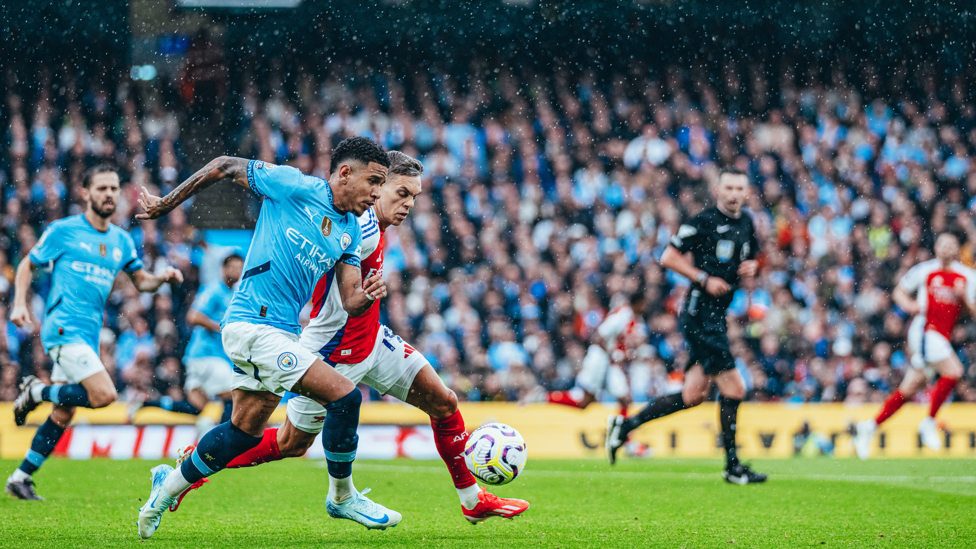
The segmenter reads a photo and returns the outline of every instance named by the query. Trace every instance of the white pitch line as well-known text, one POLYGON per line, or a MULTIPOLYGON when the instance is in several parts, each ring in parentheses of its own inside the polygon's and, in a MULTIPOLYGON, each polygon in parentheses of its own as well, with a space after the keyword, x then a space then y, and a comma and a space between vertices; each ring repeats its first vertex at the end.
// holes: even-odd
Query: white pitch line
MULTIPOLYGON (((898 475, 894 476, 870 475, 777 474, 770 475, 775 479, 879 483, 908 483, 913 482, 946 483, 950 482, 965 483, 976 483, 976 476, 920 476, 898 475)), ((631 478, 710 480, 719 481, 717 474, 692 473, 619 471, 551 471, 527 470, 522 474, 535 477, 577 478, 584 475, 595 475, 631 478)), ((445 467, 409 466, 370 464, 355 464, 356 469, 369 471, 415 473, 442 473, 447 472, 445 467)))

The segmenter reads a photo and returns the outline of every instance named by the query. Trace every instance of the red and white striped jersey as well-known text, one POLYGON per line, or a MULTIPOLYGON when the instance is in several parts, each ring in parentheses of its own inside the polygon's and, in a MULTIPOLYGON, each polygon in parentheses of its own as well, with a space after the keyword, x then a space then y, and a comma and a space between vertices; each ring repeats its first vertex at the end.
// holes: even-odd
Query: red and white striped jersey
MULTIPOLYGON (((335 364, 354 364, 364 361, 373 350, 379 328, 379 311, 380 301, 376 300, 365 313, 357 317, 349 317, 343 307, 333 266, 317 283, 313 293, 309 325, 302 331, 302 344, 314 350, 328 362, 335 364)), ((371 207, 359 217, 362 233, 361 273, 363 281, 378 273, 382 276, 383 268, 383 235, 374 211, 371 207)))
POLYGON ((963 305, 957 297, 955 287, 964 285, 966 298, 972 303, 976 298, 976 271, 958 262, 954 262, 949 269, 944 269, 940 260, 934 259, 919 264, 909 270, 899 282, 899 286, 910 294, 917 291, 917 301, 921 310, 920 315, 924 319, 926 331, 931 330, 939 333, 951 341, 951 332, 963 309, 963 305))
POLYGON ((620 351, 627 353, 626 336, 632 335, 642 328, 631 307, 627 305, 623 305, 611 311, 600 325, 597 330, 598 335, 604 340, 606 350, 613 356, 614 351, 620 351))

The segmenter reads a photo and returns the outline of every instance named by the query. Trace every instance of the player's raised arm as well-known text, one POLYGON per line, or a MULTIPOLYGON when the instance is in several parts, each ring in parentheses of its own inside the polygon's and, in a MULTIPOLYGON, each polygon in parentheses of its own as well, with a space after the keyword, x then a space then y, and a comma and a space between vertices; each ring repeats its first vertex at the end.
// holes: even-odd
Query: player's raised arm
POLYGON ((16 271, 15 284, 15 292, 14 299, 11 311, 10 320, 18 327, 22 327, 26 324, 33 323, 27 301, 27 294, 31 284, 36 267, 30 259, 25 257, 21 262, 16 271))
POLYGON ((356 317, 365 313, 376 299, 381 299, 387 295, 386 283, 379 274, 375 274, 363 283, 360 267, 341 262, 336 265, 336 276, 338 280, 340 295, 344 309, 349 316, 356 317))
POLYGON ((168 267, 159 275, 152 274, 143 269, 128 273, 136 288, 141 292, 154 292, 165 283, 178 282, 183 283, 183 276, 180 270, 173 267, 168 267))
POLYGON ((222 156, 213 160, 164 197, 160 198, 151 194, 143 187, 139 201, 146 213, 137 215, 136 219, 154 219, 164 216, 186 200, 223 179, 230 178, 235 184, 248 188, 247 172, 248 160, 236 157, 222 156))

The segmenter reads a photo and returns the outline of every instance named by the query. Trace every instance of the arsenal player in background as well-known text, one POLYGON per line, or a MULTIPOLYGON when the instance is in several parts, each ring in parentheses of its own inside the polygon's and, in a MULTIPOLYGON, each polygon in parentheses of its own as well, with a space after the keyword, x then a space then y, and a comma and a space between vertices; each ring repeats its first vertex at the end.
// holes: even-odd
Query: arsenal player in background
POLYGON ((936 241, 934 249, 936 258, 919 264, 908 271, 892 294, 893 301, 905 312, 915 316, 908 333, 908 342, 911 353, 911 363, 899 388, 888 397, 878 415, 857 425, 855 443, 857 454, 862 459, 867 459, 870 455, 873 436, 878 426, 893 415, 900 407, 927 384, 926 369, 934 370, 940 376, 931 394, 929 415, 920 422, 918 430, 924 444, 934 450, 942 449, 942 440, 934 418, 964 372, 963 366, 950 343, 951 333, 963 310, 972 313, 976 296, 976 271, 965 266, 958 261, 960 242, 952 233, 941 233, 936 241), (916 299, 910 296, 917 292, 916 299))

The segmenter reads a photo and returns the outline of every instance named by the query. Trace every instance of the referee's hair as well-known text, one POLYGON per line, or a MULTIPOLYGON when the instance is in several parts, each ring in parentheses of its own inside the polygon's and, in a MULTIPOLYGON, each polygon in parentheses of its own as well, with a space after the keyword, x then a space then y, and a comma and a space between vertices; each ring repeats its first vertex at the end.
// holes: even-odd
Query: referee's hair
POLYGON ((736 176, 746 176, 746 173, 736 168, 732 167, 723 167, 719 172, 719 178, 726 174, 736 176))

